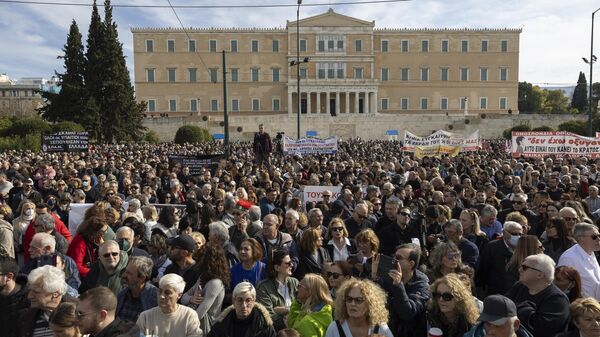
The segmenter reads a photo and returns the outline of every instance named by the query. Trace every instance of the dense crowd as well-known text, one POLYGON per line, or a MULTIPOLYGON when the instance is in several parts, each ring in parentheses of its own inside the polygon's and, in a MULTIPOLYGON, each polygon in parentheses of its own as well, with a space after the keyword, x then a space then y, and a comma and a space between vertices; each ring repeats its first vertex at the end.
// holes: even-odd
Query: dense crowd
POLYGON ((253 142, 229 144, 228 157, 217 164, 199 168, 168 161, 170 157, 226 153, 223 144, 217 142, 200 145, 150 144, 92 146, 87 153, 37 153, 17 151, 0 152, 0 336, 108 337, 113 336, 328 336, 446 337, 469 336, 563 336, 600 337, 600 267, 598 263, 600 203, 597 160, 584 158, 510 158, 502 140, 486 140, 485 151, 460 153, 457 157, 419 158, 403 152, 399 141, 340 140, 336 155, 283 155, 277 143, 261 127, 253 142), (305 200, 304 186, 322 186, 319 201, 305 200))

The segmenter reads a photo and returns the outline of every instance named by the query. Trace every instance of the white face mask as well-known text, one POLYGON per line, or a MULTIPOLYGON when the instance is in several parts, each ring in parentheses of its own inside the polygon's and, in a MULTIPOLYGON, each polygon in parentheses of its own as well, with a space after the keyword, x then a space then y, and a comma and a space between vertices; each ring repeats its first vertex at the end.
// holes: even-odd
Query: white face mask
POLYGON ((32 216, 34 212, 34 210, 32 209, 26 209, 24 212, 25 215, 28 216, 32 216))

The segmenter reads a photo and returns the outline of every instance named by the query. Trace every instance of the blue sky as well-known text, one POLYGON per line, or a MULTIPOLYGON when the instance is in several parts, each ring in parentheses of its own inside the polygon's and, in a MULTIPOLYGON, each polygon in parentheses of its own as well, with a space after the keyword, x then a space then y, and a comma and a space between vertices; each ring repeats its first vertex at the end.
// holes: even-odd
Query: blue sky
MULTIPOLYGON (((361 5, 335 5, 336 0, 304 0, 304 4, 326 4, 322 6, 301 8, 301 18, 322 13, 330 6, 337 12, 365 20, 375 20, 376 28, 388 27, 399 28, 457 28, 461 27, 478 28, 521 28, 519 80, 544 85, 552 84, 560 86, 576 83, 579 70, 589 76, 589 66, 582 62, 581 57, 589 58, 590 48, 591 13, 600 6, 600 2, 589 0, 452 0, 448 1, 428 0, 417 0, 393 3, 361 5)), ((61 53, 72 18, 77 21, 85 41, 92 7, 60 6, 0 3, 0 73, 8 73, 11 78, 30 77, 50 77, 55 70, 62 71, 62 62, 56 58, 61 53)), ((185 27, 285 27, 286 20, 296 20, 296 7, 240 9, 176 9, 185 27)), ((176 17, 169 8, 114 8, 113 15, 119 27, 119 37, 123 43, 129 69, 133 69, 131 27, 180 27, 176 17)), ((297 0, 171 0, 173 5, 226 4, 295 4, 297 0)), ((146 4, 167 5, 167 0, 114 0, 113 4, 146 4)), ((596 37, 600 36, 600 11, 596 18, 596 37)), ((91 2, 90 0, 46 0, 78 3, 91 2)), ((595 54, 600 55, 600 37, 595 42, 595 54)), ((600 78, 597 71, 596 80, 600 78)))

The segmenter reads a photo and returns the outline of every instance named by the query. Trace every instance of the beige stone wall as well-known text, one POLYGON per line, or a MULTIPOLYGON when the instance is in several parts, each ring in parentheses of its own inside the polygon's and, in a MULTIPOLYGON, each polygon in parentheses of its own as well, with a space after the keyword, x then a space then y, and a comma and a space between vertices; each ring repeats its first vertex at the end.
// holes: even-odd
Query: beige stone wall
MULTIPOLYGON (((308 130, 317 131, 319 139, 335 135, 346 138, 359 136, 365 139, 387 139, 386 130, 398 130, 401 140, 405 130, 420 135, 426 135, 435 130, 442 129, 462 133, 468 133, 479 129, 481 137, 487 138, 500 137, 505 129, 522 124, 527 124, 533 128, 545 125, 555 128, 561 123, 572 120, 586 120, 586 116, 580 115, 552 115, 542 114, 498 115, 490 114, 465 116, 461 114, 442 116, 435 114, 418 115, 405 114, 401 115, 383 114, 375 115, 355 115, 334 117, 302 115, 301 122, 302 135, 308 130)), ((267 131, 273 136, 278 132, 282 131, 296 139, 296 116, 281 115, 269 116, 245 116, 235 115, 229 117, 230 129, 230 140, 235 141, 246 141, 251 140, 260 123, 264 124, 267 131), (242 128, 240 133, 238 127, 242 128)), ((219 125, 223 120, 223 116, 210 116, 206 122, 200 117, 170 118, 162 118, 146 119, 144 125, 158 133, 161 141, 172 141, 178 128, 184 125, 196 125, 208 129, 211 134, 223 134, 223 127, 219 125)))

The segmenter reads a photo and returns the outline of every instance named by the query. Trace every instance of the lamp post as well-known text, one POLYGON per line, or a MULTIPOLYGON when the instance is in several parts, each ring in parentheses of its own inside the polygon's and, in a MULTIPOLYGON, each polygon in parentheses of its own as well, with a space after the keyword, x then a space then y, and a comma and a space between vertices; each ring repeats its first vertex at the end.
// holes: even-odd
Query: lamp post
POLYGON ((589 136, 592 137, 594 136, 593 131, 593 127, 592 122, 593 116, 592 114, 593 110, 592 106, 593 100, 592 101, 593 96, 592 94, 593 86, 593 82, 592 78, 593 74, 593 64, 597 59, 593 52, 593 46, 594 42, 593 38, 594 34, 594 17, 596 12, 600 11, 600 7, 592 13, 591 37, 590 60, 583 58, 584 62, 588 63, 590 67, 589 82, 589 101, 588 103, 589 107, 588 116, 588 120, 589 136))
MULTIPOLYGON (((296 43, 297 51, 296 60, 291 61, 290 64, 291 67, 296 66, 297 68, 297 139, 300 139, 301 135, 300 130, 301 102, 300 76, 300 63, 309 63, 309 57, 305 57, 301 62, 300 57, 300 47, 299 24, 299 13, 300 5, 302 4, 302 0, 298 0, 297 13, 296 30, 297 36, 296 43)), ((292 102, 287 103, 292 105, 292 102)))

